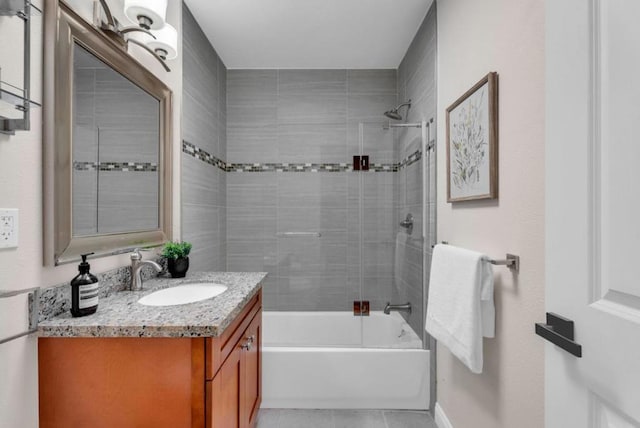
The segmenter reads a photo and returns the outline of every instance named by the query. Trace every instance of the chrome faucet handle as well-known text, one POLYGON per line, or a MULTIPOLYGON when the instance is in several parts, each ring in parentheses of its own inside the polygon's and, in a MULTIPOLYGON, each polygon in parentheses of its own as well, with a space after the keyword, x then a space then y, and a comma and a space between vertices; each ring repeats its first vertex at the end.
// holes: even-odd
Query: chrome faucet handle
POLYGON ((151 260, 142 260, 142 256, 141 251, 150 251, 139 248, 135 248, 130 255, 131 265, 131 278, 129 288, 132 291, 138 291, 142 289, 142 278, 141 271, 144 266, 150 266, 155 269, 157 273, 161 273, 163 271, 163 267, 155 261, 151 260))
POLYGON ((138 261, 142 259, 141 249, 139 248, 135 248, 131 254, 130 257, 132 261, 137 260, 139 260, 138 261))
POLYGON ((142 260, 142 252, 149 252, 153 251, 150 249, 146 249, 138 247, 135 247, 130 256, 131 258, 131 260, 142 260))

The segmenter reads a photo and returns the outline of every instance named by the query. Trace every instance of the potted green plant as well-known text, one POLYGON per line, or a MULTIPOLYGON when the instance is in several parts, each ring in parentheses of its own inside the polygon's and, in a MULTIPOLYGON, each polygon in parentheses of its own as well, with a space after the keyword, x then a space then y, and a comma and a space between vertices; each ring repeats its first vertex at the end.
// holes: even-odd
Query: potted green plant
POLYGON ((188 256, 192 248, 192 244, 188 242, 167 242, 164 247, 162 253, 163 257, 167 258, 168 264, 168 270, 173 278, 184 278, 189 267, 189 260, 188 256))

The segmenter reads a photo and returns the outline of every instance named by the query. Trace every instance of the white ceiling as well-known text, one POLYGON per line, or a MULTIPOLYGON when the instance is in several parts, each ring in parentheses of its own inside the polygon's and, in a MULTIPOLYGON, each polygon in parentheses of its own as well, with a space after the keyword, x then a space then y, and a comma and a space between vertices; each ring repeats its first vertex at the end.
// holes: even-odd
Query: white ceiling
POLYGON ((397 68, 433 0, 186 0, 187 5, 227 67, 231 69, 258 68, 397 68))

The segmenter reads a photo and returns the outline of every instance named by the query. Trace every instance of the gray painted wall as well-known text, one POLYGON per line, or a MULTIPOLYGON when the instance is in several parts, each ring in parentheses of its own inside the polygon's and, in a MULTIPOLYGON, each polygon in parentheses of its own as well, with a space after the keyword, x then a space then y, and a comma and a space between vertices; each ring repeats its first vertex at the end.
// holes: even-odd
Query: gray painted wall
MULTIPOLYGON (((211 155, 221 159, 226 157, 226 134, 227 112, 226 101, 227 71, 225 66, 198 25, 188 8, 183 3, 183 74, 182 129, 183 139, 211 155)), ((213 270, 224 271, 227 267, 226 210, 227 196, 225 171, 183 152, 182 157, 182 239, 193 243, 193 248, 190 258, 190 270, 213 270)))

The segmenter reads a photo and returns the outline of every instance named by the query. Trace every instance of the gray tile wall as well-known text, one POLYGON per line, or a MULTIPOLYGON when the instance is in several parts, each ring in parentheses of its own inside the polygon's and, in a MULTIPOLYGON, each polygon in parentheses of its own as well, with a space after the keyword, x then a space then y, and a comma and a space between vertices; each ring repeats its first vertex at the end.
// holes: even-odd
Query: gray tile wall
MULTIPOLYGON (((187 6, 183 2, 183 74, 182 125, 183 139, 212 155, 224 160, 227 155, 227 108, 226 103, 227 71, 225 66, 198 25, 187 6)), ((227 270, 227 227, 226 223, 227 187, 226 173, 215 166, 208 164, 182 152, 182 239, 194 244, 190 257, 190 269, 195 270, 227 270)))
MULTIPOLYGON (((401 101, 412 99, 411 108, 407 111, 403 109, 407 122, 417 122, 434 118, 430 131, 431 140, 435 138, 436 92, 436 6, 434 2, 407 51, 398 69, 398 96, 401 101)), ((421 235, 423 226, 422 221, 422 162, 415 162, 397 173, 397 214, 401 219, 410 211, 414 216, 414 225, 413 238, 407 239, 403 246, 405 254, 396 289, 397 293, 396 299, 402 301, 410 301, 414 310, 408 319, 415 331, 422 333, 425 315, 422 299, 421 277, 423 268, 421 235)), ((397 144, 396 151, 399 158, 404 158, 419 149, 421 144, 420 129, 403 129, 396 131, 397 144)), ((429 176, 430 185, 428 207, 429 235, 431 242, 435 242, 436 170, 435 154, 431 152, 428 156, 429 176)), ((424 266, 428 271, 431 261, 431 248, 428 244, 424 266)))
MULTIPOLYGON (((379 309, 392 297, 394 216, 393 173, 362 173, 362 184, 358 173, 350 172, 297 173, 293 172, 229 172, 227 178, 228 270, 262 270, 270 272, 264 291, 266 310, 313 310, 342 311, 351 309, 353 300, 360 299, 360 214, 359 197, 362 188, 365 229, 363 254, 364 268, 363 298, 371 300, 374 309, 379 309), (282 232, 321 232, 321 237, 280 238, 282 232)), ((369 155, 372 163, 395 162, 393 131, 383 131, 383 112, 396 105, 396 70, 229 70, 228 75, 228 163, 351 163, 353 155, 360 154, 359 122, 373 122, 364 126, 364 153, 369 155)))
MULTIPOLYGON (((361 298, 371 300, 373 309, 381 309, 385 303, 411 301, 415 310, 408 320, 417 332, 422 332, 424 315, 422 304, 422 222, 421 161, 393 173, 314 172, 226 172, 183 153, 183 239, 194 241, 194 260, 201 269, 256 270, 271 272, 264 287, 266 310, 350 310, 352 301, 361 298), (409 211, 414 215, 416 225, 410 237, 397 224, 409 211), (321 237, 284 238, 278 234, 286 232, 321 232, 321 237)), ((409 97, 414 101, 405 121, 419 121, 435 116, 435 5, 426 17, 398 70, 231 70, 227 71, 186 8, 184 15, 184 140, 231 164, 272 163, 350 163, 354 154, 369 154, 372 163, 398 163, 420 148, 420 130, 384 130, 382 113, 409 97)), ((435 159, 430 159, 432 183, 430 195, 431 233, 435 233, 435 159)))
MULTIPOLYGON (((75 162, 105 163, 122 162, 158 163, 159 115, 159 102, 134 84, 83 49, 76 46, 74 68, 76 75, 76 84, 74 88, 74 101, 73 158, 75 162)), ((91 170, 73 170, 73 225, 74 235, 79 236, 156 229, 158 225, 158 171, 135 172, 118 170, 106 171, 95 168, 91 170)))

